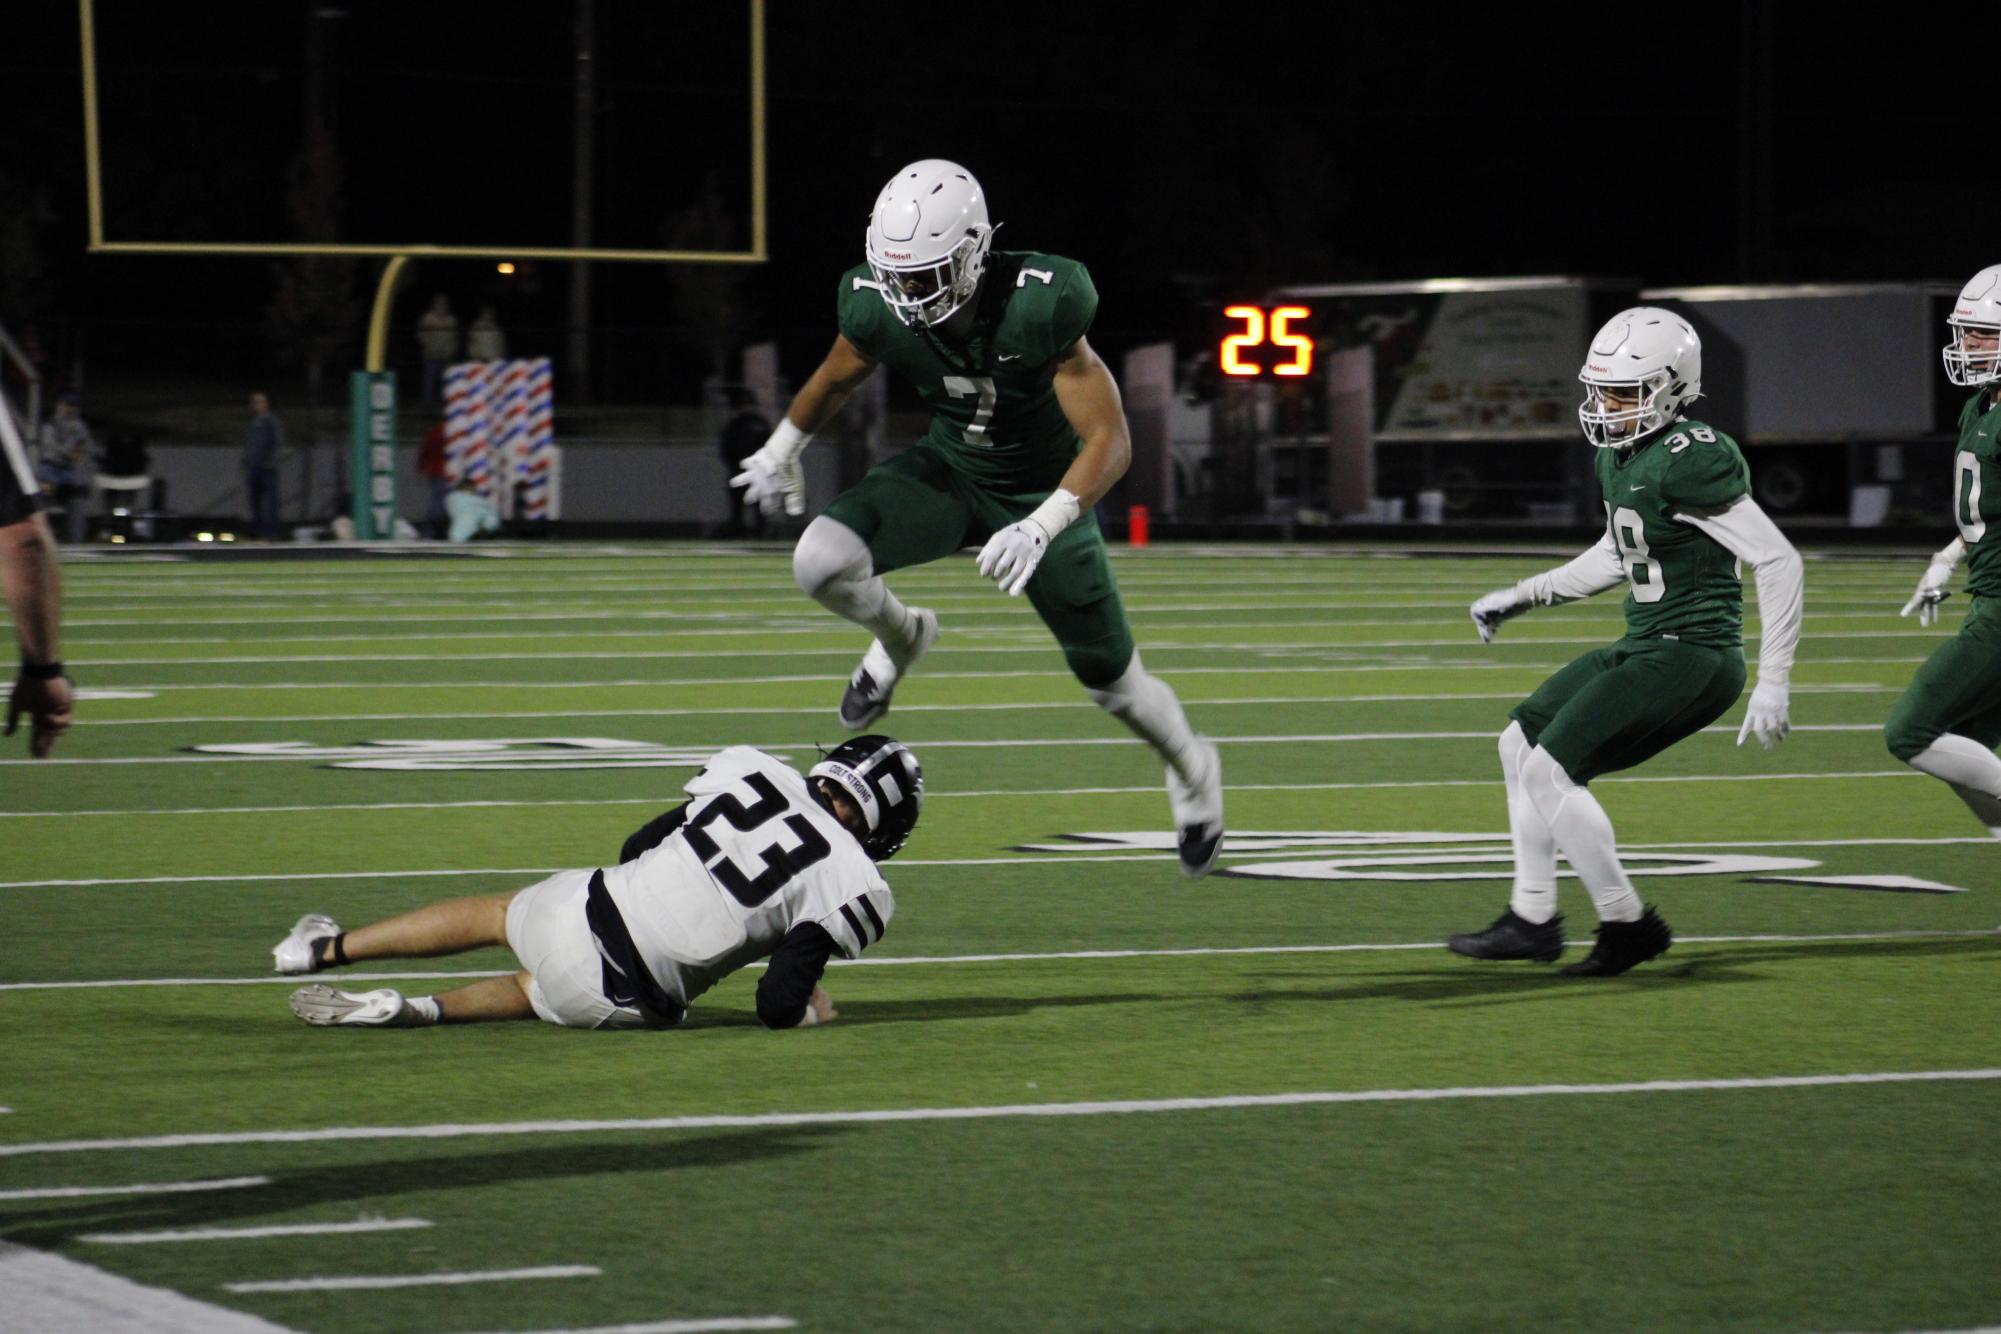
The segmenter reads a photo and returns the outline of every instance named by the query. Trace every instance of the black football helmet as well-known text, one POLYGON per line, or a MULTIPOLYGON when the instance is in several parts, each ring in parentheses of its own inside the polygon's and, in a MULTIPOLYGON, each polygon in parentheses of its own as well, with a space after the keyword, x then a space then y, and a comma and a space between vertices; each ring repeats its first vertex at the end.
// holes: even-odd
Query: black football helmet
POLYGON ((831 812, 832 806, 812 779, 825 778, 836 785, 861 808, 869 831, 859 839, 865 852, 876 862, 888 860, 903 846, 916 825, 921 806, 923 786, 921 767, 909 747, 887 736, 871 734, 852 738, 833 749, 809 771, 809 787, 815 799, 831 812))

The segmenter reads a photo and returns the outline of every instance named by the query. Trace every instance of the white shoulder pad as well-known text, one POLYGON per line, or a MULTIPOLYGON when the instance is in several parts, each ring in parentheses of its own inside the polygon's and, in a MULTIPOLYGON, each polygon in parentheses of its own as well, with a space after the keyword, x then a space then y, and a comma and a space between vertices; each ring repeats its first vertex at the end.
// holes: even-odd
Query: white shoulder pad
POLYGON ((726 748, 716 754, 698 774, 687 783, 684 790, 694 797, 723 790, 735 783, 748 773, 757 772, 773 776, 785 775, 793 785, 803 784, 803 778, 787 764, 766 753, 751 747, 739 745, 726 748))

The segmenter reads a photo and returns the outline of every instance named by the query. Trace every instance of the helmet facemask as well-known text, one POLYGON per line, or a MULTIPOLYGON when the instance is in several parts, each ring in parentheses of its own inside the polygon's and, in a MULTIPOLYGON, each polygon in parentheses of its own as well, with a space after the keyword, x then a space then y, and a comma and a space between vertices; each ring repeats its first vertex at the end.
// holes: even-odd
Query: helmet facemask
POLYGON ((1577 411, 1586 438, 1597 448, 1627 449, 1672 421, 1674 411, 1685 400, 1674 393, 1679 386, 1673 370, 1663 369, 1640 379, 1624 381, 1601 381, 1580 377, 1586 388, 1586 397, 1577 411), (1608 399, 1613 393, 1633 406, 1613 407, 1608 399))
POLYGON ((2001 326, 1954 320, 1948 322, 1953 341, 1941 351, 1948 378, 1952 384, 1962 387, 1979 387, 2001 381, 2001 326))
POLYGON ((883 262, 870 247, 867 255, 869 267, 885 301, 907 327, 937 327, 952 316, 976 295, 993 235, 991 227, 968 232, 946 256, 933 262, 903 265, 883 262))

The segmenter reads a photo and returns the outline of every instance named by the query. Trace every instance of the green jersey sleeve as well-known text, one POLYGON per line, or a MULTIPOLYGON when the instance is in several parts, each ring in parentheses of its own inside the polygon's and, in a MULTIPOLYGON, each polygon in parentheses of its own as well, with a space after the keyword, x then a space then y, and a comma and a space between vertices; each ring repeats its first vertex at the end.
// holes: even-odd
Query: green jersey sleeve
POLYGON ((837 323, 840 334, 866 356, 879 361, 883 356, 883 319, 893 318, 877 284, 873 280, 865 266, 857 266, 843 274, 837 296, 837 323))
POLYGON ((1662 484, 1663 499, 1677 509, 1711 510, 1724 508, 1750 492, 1749 468, 1733 438, 1700 422, 1681 422, 1660 442, 1670 459, 1662 484))
POLYGON ((1095 286, 1085 266, 1072 263, 1065 266, 1059 278, 1047 331, 1051 341, 1045 360, 1053 360, 1067 351, 1079 340, 1085 337, 1095 317, 1099 301, 1095 286))

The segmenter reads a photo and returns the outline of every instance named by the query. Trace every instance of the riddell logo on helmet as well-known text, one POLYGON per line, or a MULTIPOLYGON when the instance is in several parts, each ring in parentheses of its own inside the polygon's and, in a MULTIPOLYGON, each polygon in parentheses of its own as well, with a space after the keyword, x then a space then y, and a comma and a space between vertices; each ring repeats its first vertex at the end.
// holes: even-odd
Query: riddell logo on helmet
POLYGON ((1595 373, 1605 374, 1610 372, 1608 367, 1586 362, 1586 369, 1595 373))
POLYGON ((883 253, 885 258, 896 260, 907 260, 913 258, 913 252, 903 251, 893 251, 885 250, 883 253))

